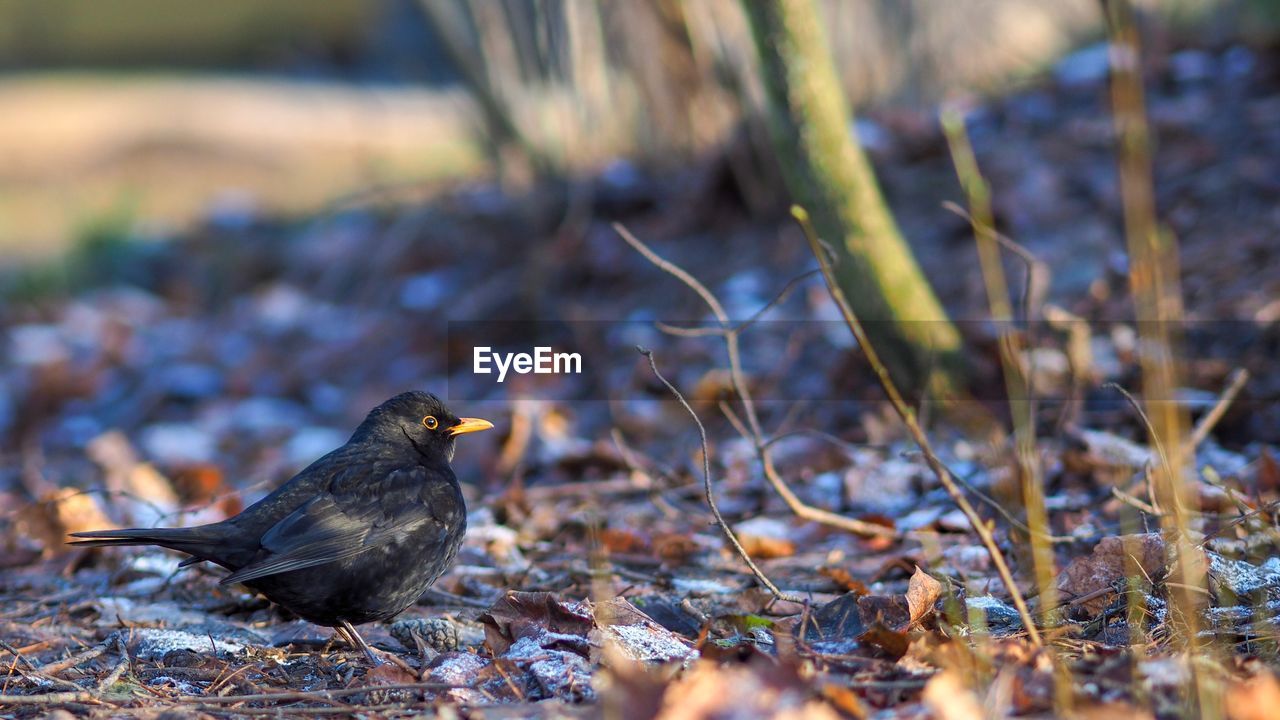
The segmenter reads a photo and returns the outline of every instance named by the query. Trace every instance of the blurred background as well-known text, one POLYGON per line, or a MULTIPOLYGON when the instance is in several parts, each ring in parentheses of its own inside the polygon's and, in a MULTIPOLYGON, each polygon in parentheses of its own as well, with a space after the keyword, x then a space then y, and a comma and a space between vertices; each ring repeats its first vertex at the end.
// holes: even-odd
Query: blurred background
MULTIPOLYGON (((7 265, 63 252, 93 227, 128 220, 140 234, 174 234, 211 215, 249 208, 271 214, 306 214, 370 189, 456 183, 482 178, 528 179, 521 157, 494 152, 495 143, 529 150, 558 171, 592 172, 621 157, 647 165, 676 166, 726 144, 760 96, 749 32, 736 0, 587 1, 336 0, 322 5, 295 0, 268 3, 232 0, 214 5, 185 0, 11 0, 0 8, 0 261, 7 265)), ((827 0, 820 3, 845 90, 856 108, 927 107, 957 93, 1004 93, 1053 73, 1083 81, 1103 71, 1101 12, 1095 0, 967 0, 955 3, 887 0, 827 0), (1093 51, 1063 63, 1072 51, 1092 47, 1093 51)), ((1276 25, 1276 3, 1265 0, 1173 0, 1145 3, 1159 32, 1156 50, 1172 51, 1180 35, 1210 48, 1267 41, 1276 25)), ((862 138, 873 143, 886 133, 867 123, 862 138)))

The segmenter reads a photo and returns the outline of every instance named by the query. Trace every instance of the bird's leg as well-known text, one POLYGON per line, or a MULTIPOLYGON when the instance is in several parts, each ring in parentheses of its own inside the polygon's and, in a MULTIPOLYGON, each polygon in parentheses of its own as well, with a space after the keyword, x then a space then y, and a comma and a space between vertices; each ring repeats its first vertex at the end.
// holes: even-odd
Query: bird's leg
POLYGON ((333 628, 334 634, 326 645, 323 651, 327 652, 332 646, 336 638, 337 639, 341 639, 343 643, 353 647, 356 645, 351 639, 344 628, 340 626, 336 626, 333 628))
POLYGON ((373 650, 363 639, 356 630, 354 626, 344 620, 339 626, 335 628, 335 632, 341 632, 346 640, 352 645, 362 651, 373 665, 379 665, 383 663, 375 654, 373 650))

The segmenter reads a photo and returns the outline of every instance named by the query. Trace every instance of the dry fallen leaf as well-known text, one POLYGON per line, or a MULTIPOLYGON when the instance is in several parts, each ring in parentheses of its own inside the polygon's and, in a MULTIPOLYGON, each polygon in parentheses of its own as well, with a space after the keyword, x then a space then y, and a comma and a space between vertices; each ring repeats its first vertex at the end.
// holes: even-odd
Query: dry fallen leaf
POLYGON ((393 685, 418 682, 418 678, 414 674, 394 663, 386 662, 372 668, 364 677, 368 685, 393 685))
POLYGON ((917 625, 932 615, 936 604, 942 593, 942 585, 934 578, 917 567, 909 582, 906 597, 911 625, 917 625))
POLYGON ((852 575, 847 569, 841 567, 825 566, 818 569, 819 574, 833 581, 841 590, 859 595, 868 595, 870 591, 866 584, 852 575))
POLYGON ((650 550, 650 544, 647 538, 636 532, 622 528, 605 528, 600 530, 599 537, 601 545, 608 551, 612 553, 633 554, 647 554, 650 550))
POLYGON ((72 488, 63 488, 47 494, 38 502, 28 506, 19 513, 17 526, 20 533, 39 542, 46 556, 68 551, 70 547, 65 544, 70 533, 90 530, 119 528, 106 515, 96 497, 72 488))
POLYGON ((788 557, 795 554, 795 545, 790 540, 760 535, 740 534, 738 539, 746 553, 754 559, 761 560, 788 557))
MULTIPOLYGON (((1167 558, 1166 544, 1159 535, 1148 533, 1104 538, 1095 546, 1091 555, 1074 559, 1058 578, 1058 588, 1066 594, 1066 599, 1078 598, 1101 592, 1115 582, 1131 574, 1144 575, 1149 578, 1156 576, 1164 566, 1167 558)), ((1079 604, 1082 609, 1092 614, 1100 613, 1114 598, 1108 593, 1103 593, 1079 604)))
POLYGON ((689 535, 684 533, 660 533, 654 535, 652 541, 653 551, 655 555, 670 565, 677 566, 687 563, 690 559, 699 549, 697 542, 689 535))

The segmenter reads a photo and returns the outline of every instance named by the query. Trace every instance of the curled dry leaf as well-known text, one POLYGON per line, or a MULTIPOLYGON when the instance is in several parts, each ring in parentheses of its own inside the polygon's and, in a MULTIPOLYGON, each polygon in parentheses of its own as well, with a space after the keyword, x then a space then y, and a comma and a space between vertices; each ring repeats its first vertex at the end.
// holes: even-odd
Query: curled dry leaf
POLYGON ((917 567, 909 582, 906 598, 911 625, 917 625, 932 616, 936 604, 942 593, 942 585, 934 578, 917 567))

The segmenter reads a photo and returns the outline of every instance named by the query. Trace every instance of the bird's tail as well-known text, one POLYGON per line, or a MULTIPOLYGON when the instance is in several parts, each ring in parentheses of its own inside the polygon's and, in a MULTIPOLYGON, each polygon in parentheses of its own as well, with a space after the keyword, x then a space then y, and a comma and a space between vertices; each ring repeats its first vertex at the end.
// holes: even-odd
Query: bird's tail
POLYGON ((187 553, 200 558, 209 558, 209 549, 218 547, 225 539, 219 531, 218 524, 187 528, 139 528, 75 532, 70 535, 82 539, 70 542, 69 545, 87 547, 155 545, 187 553))

